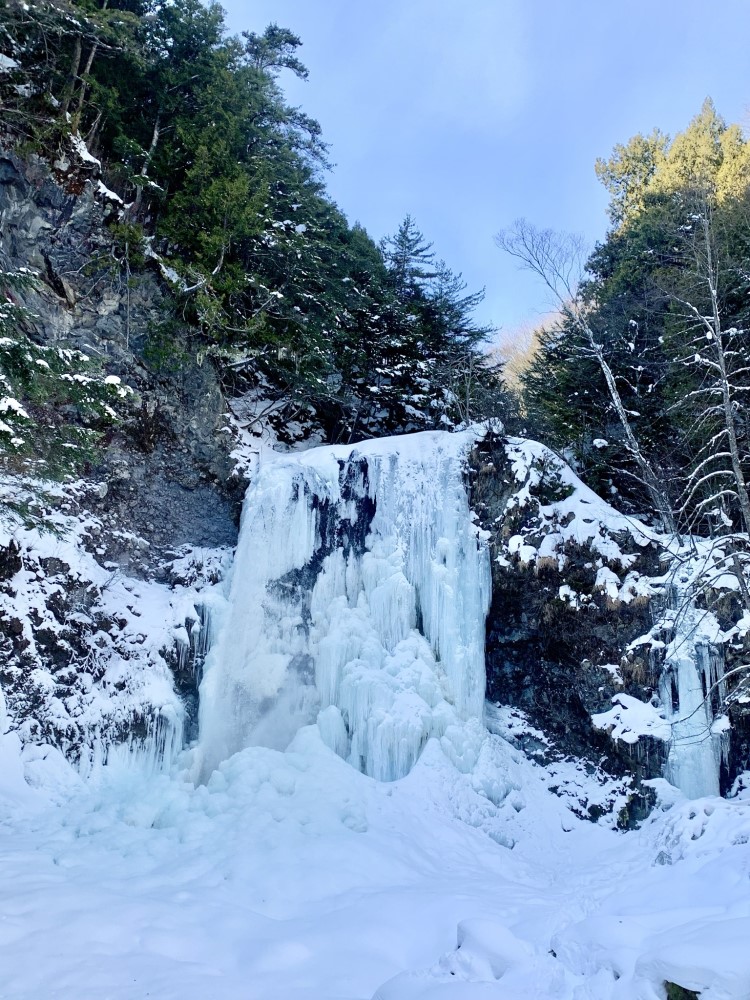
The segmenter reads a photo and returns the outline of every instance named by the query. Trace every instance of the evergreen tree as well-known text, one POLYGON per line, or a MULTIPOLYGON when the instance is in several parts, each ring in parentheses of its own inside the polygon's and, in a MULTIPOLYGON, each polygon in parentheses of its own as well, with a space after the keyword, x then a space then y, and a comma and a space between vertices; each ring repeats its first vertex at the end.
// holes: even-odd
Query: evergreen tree
POLYGON ((274 23, 263 30, 228 38, 220 5, 192 0, 171 4, 148 0, 10 0, 0 21, 0 48, 11 72, 0 75, 0 98, 21 124, 5 127, 7 141, 29 140, 53 163, 61 153, 75 162, 69 183, 79 189, 98 168, 86 155, 86 143, 101 161, 104 179, 127 203, 117 224, 148 238, 151 255, 170 277, 175 310, 239 391, 258 378, 272 391, 315 414, 332 440, 452 424, 494 410, 501 397, 496 376, 483 361, 485 331, 471 319, 482 295, 467 294, 463 282, 442 264, 410 216, 379 248, 360 227, 350 225, 326 194, 323 179, 328 156, 318 123, 287 102, 278 81, 284 71, 305 79, 308 72, 299 57, 300 38, 274 23))
POLYGON ((663 163, 669 139, 656 128, 648 137, 638 134, 625 144, 617 144, 609 160, 597 159, 595 166, 596 174, 610 195, 609 216, 614 226, 619 227, 643 208, 648 187, 656 172, 663 163))
POLYGON ((407 214, 394 235, 386 238, 380 244, 394 291, 399 300, 407 304, 423 300, 426 284, 437 276, 435 268, 435 256, 432 243, 427 242, 413 218, 407 214))
MULTIPOLYGON (((709 101, 685 130, 668 143, 655 132, 647 142, 640 137, 615 150, 614 157, 598 171, 611 193, 613 229, 586 262, 587 273, 576 294, 613 378, 625 414, 644 457, 664 486, 681 523, 692 528, 713 509, 715 522, 738 524, 743 514, 742 485, 748 474, 746 396, 750 386, 746 356, 748 225, 747 206, 750 195, 749 148, 736 128, 725 124, 709 101), (723 494, 713 488, 722 481, 736 483, 723 494)), ((567 317, 555 333, 543 336, 540 350, 524 377, 526 409, 544 428, 551 429, 558 447, 573 447, 584 468, 603 468, 592 442, 605 439, 609 444, 602 455, 615 470, 615 484, 638 507, 645 498, 634 475, 626 434, 613 421, 612 396, 604 373, 583 362, 576 345, 576 329, 567 317)))

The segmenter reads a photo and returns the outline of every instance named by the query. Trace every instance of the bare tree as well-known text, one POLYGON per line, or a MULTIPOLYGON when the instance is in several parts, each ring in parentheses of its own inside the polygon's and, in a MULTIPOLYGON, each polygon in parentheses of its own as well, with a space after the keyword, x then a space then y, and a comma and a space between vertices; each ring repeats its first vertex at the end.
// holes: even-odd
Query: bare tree
POLYGON ((744 408, 741 395, 750 389, 750 366, 743 346, 744 330, 724 323, 722 303, 727 275, 723 270, 713 222, 713 214, 710 198, 700 195, 689 218, 689 224, 680 227, 686 247, 687 276, 690 292, 669 290, 668 297, 682 309, 688 338, 686 355, 681 361, 699 371, 698 385, 679 405, 697 406, 697 422, 712 431, 698 453, 696 462, 690 471, 682 503, 684 508, 699 494, 698 509, 705 509, 708 505, 723 507, 726 500, 734 502, 740 510, 743 531, 750 536, 750 497, 739 443, 737 423, 744 408))
POLYGON ((672 506, 663 487, 661 478, 641 447, 619 390, 616 377, 607 359, 602 341, 592 325, 589 309, 581 294, 580 288, 585 262, 585 248, 580 238, 567 234, 560 234, 548 229, 538 229, 521 218, 509 229, 501 231, 496 237, 498 247, 521 262, 522 266, 536 274, 544 283, 553 296, 560 313, 578 335, 577 350, 596 361, 604 378, 611 403, 623 432, 625 445, 638 470, 640 478, 665 529, 672 533, 677 533, 677 525, 672 506))

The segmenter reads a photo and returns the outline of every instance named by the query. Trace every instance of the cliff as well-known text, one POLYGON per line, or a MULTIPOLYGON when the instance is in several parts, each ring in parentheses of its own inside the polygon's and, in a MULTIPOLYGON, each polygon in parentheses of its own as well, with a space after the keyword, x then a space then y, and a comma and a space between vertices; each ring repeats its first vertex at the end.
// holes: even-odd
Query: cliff
MULTIPOLYGON (((221 583, 231 562, 245 481, 235 470, 252 471, 254 442, 230 421, 219 374, 188 324, 180 321, 164 266, 148 249, 136 259, 123 241, 123 205, 99 181, 96 163, 73 153, 50 168, 35 157, 0 154, 0 221, 6 269, 29 269, 38 277, 24 298, 26 334, 36 343, 63 345, 98 358, 106 372, 134 390, 119 422, 108 430, 94 458, 65 482, 42 482, 9 465, 0 550, 0 638, 5 659, 0 676, 12 728, 27 747, 50 746, 74 759, 87 759, 122 741, 174 750, 196 735, 199 681, 211 640, 213 611, 224 600, 221 583)), ((721 687, 723 672, 743 661, 747 629, 726 577, 636 518, 624 516, 587 489, 558 457, 541 445, 488 432, 478 441, 466 472, 470 506, 491 558, 492 594, 486 627, 487 725, 547 768, 550 784, 581 815, 593 819, 615 812, 626 826, 641 817, 654 799, 645 781, 686 770, 679 743, 695 746, 688 767, 714 773, 725 794, 747 766, 748 727, 742 675, 721 687), (678 651, 687 642, 691 649, 698 730, 675 737, 686 672, 678 651)), ((250 393, 243 405, 253 415, 258 403, 250 393)))

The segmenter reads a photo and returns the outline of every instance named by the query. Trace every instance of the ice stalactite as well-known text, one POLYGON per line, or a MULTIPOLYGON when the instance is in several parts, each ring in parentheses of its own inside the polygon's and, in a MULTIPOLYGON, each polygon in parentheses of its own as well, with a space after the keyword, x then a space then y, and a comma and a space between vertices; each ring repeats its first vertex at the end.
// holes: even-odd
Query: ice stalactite
POLYGON ((173 711, 162 709, 149 724, 147 737, 142 741, 131 741, 130 755, 140 756, 142 765, 148 770, 160 770, 169 771, 184 745, 184 717, 173 711))
POLYGON ((175 656, 172 670, 177 691, 184 709, 184 736, 186 742, 194 741, 198 735, 198 719, 199 687, 202 680, 204 664, 209 651, 216 640, 218 626, 225 603, 220 594, 212 590, 201 595, 201 600, 192 601, 185 610, 184 624, 174 630, 175 656))
POLYGON ((672 737, 665 776, 689 798, 718 794, 723 735, 715 730, 711 691, 717 691, 720 698, 724 664, 720 648, 710 641, 719 628, 710 614, 694 607, 688 596, 675 589, 671 603, 675 610, 672 638, 667 648, 661 683, 662 700, 667 709, 667 719, 672 727, 672 737))
POLYGON ((429 736, 441 736, 452 722, 481 717, 484 697, 484 624, 490 597, 489 559, 470 512, 464 481, 465 458, 476 437, 470 432, 454 435, 436 432, 362 443, 354 447, 317 448, 297 455, 268 455, 247 495, 225 619, 217 643, 208 656, 201 694, 199 747, 204 777, 226 757, 249 744, 285 748, 299 727, 317 721, 324 742, 358 768, 382 781, 407 774, 429 736))
POLYGON ((146 772, 170 771, 187 743, 196 740, 198 729, 198 688, 202 677, 204 662, 215 639, 225 602, 217 591, 208 588, 197 600, 195 594, 185 598, 174 607, 178 622, 169 633, 173 646, 168 652, 173 684, 163 690, 161 699, 155 699, 147 711, 130 719, 126 738, 120 743, 95 732, 90 746, 82 751, 79 768, 84 776, 102 765, 116 761, 146 772))
POLYGON ((155 709, 152 715, 133 721, 133 732, 123 742, 113 742, 107 737, 94 732, 88 745, 82 748, 77 765, 78 772, 84 778, 89 778, 105 765, 115 764, 144 774, 170 771, 184 747, 184 715, 178 702, 155 709))

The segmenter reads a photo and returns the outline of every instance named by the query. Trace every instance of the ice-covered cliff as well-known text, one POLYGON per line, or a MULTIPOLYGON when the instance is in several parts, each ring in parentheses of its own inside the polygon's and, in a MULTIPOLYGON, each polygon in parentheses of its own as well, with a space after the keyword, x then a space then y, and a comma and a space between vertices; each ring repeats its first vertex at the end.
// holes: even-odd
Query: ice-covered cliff
POLYGON ((488 551, 470 512, 465 484, 465 461, 477 435, 435 432, 368 442, 352 447, 317 448, 294 456, 265 452, 246 499, 228 606, 218 642, 210 656, 201 690, 200 729, 201 770, 205 777, 224 759, 247 745, 264 745, 284 750, 299 727, 316 720, 324 740, 341 756, 372 777, 390 781, 407 774, 430 736, 441 736, 453 723, 482 716, 485 689, 484 624, 491 593, 488 551))

